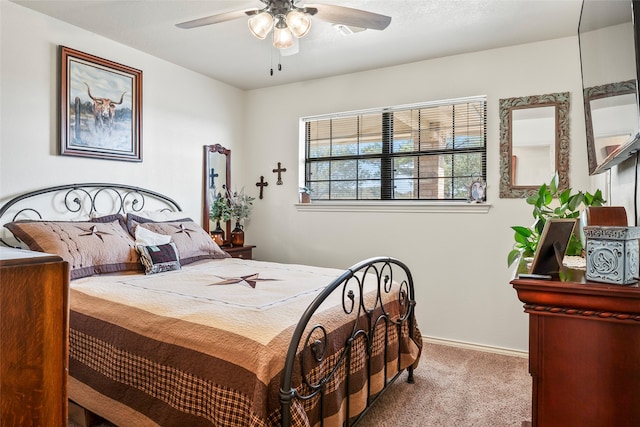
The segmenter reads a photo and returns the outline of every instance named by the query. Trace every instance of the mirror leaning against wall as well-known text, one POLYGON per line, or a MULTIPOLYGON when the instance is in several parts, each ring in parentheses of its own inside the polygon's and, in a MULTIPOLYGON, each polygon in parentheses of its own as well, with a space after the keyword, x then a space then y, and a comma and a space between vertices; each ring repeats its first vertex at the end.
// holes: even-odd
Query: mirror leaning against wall
MULTIPOLYGON (((221 194, 225 198, 227 190, 231 186, 230 179, 230 161, 231 150, 224 147, 218 144, 204 146, 203 167, 203 200, 202 223, 203 228, 209 233, 215 229, 216 223, 210 219, 210 215, 211 206, 217 194, 221 194)), ((226 224, 221 224, 225 232, 225 240, 230 239, 231 227, 231 222, 226 220, 226 224)))
POLYGON ((560 191, 569 188, 569 118, 570 96, 569 92, 500 99, 500 198, 525 198, 536 193, 541 185, 549 180, 557 171, 559 180, 558 185, 560 191))

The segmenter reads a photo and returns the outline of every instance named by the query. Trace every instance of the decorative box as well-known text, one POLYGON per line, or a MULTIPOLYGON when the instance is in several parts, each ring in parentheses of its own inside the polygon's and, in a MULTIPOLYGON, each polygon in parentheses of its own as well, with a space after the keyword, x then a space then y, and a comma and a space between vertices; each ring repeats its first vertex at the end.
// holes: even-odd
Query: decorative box
POLYGON ((584 232, 586 239, 586 276, 587 280, 623 285, 634 283, 638 281, 639 267, 639 249, 640 227, 606 226, 584 226, 584 232))

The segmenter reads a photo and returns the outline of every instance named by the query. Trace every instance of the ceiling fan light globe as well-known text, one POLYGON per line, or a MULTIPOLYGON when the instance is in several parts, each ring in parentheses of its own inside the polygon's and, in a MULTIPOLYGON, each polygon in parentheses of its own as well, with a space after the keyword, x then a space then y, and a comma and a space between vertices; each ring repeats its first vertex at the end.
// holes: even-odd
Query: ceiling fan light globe
POLYGON ((292 47, 294 44, 294 37, 292 31, 287 27, 281 28, 277 26, 274 30, 273 39, 273 47, 280 49, 286 49, 292 47))
POLYGON ((286 14, 286 22, 291 31, 295 37, 300 38, 305 36, 309 31, 311 27, 311 22, 310 17, 306 14, 302 12, 296 10, 292 10, 286 14))
POLYGON ((272 29, 274 24, 272 15, 267 12, 263 12, 252 17, 248 21, 248 25, 250 30, 253 35, 259 39, 265 39, 266 37, 272 29))

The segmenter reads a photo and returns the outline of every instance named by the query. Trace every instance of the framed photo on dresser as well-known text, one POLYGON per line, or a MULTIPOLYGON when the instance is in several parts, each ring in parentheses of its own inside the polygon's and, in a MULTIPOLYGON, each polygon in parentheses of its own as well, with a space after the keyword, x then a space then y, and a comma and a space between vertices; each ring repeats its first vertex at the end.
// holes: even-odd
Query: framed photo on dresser
POLYGON ((60 45, 61 76, 60 81, 60 155, 66 155, 138 162, 142 162, 141 120, 142 116, 142 71, 137 69, 66 47, 60 45))
POLYGON ((577 222, 577 219, 557 218, 552 218, 547 220, 540 237, 537 249, 534 256, 530 271, 531 274, 546 275, 560 272, 563 267, 563 258, 577 222))

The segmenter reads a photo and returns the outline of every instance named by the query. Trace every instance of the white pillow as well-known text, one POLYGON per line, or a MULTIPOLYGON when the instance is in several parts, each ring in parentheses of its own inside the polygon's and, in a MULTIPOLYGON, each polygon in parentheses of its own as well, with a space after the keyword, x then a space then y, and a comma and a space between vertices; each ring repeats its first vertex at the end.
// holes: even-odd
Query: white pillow
POLYGON ((157 233, 149 230, 142 227, 136 227, 135 232, 135 241, 137 245, 150 246, 155 246, 167 244, 171 242, 171 236, 157 233))

